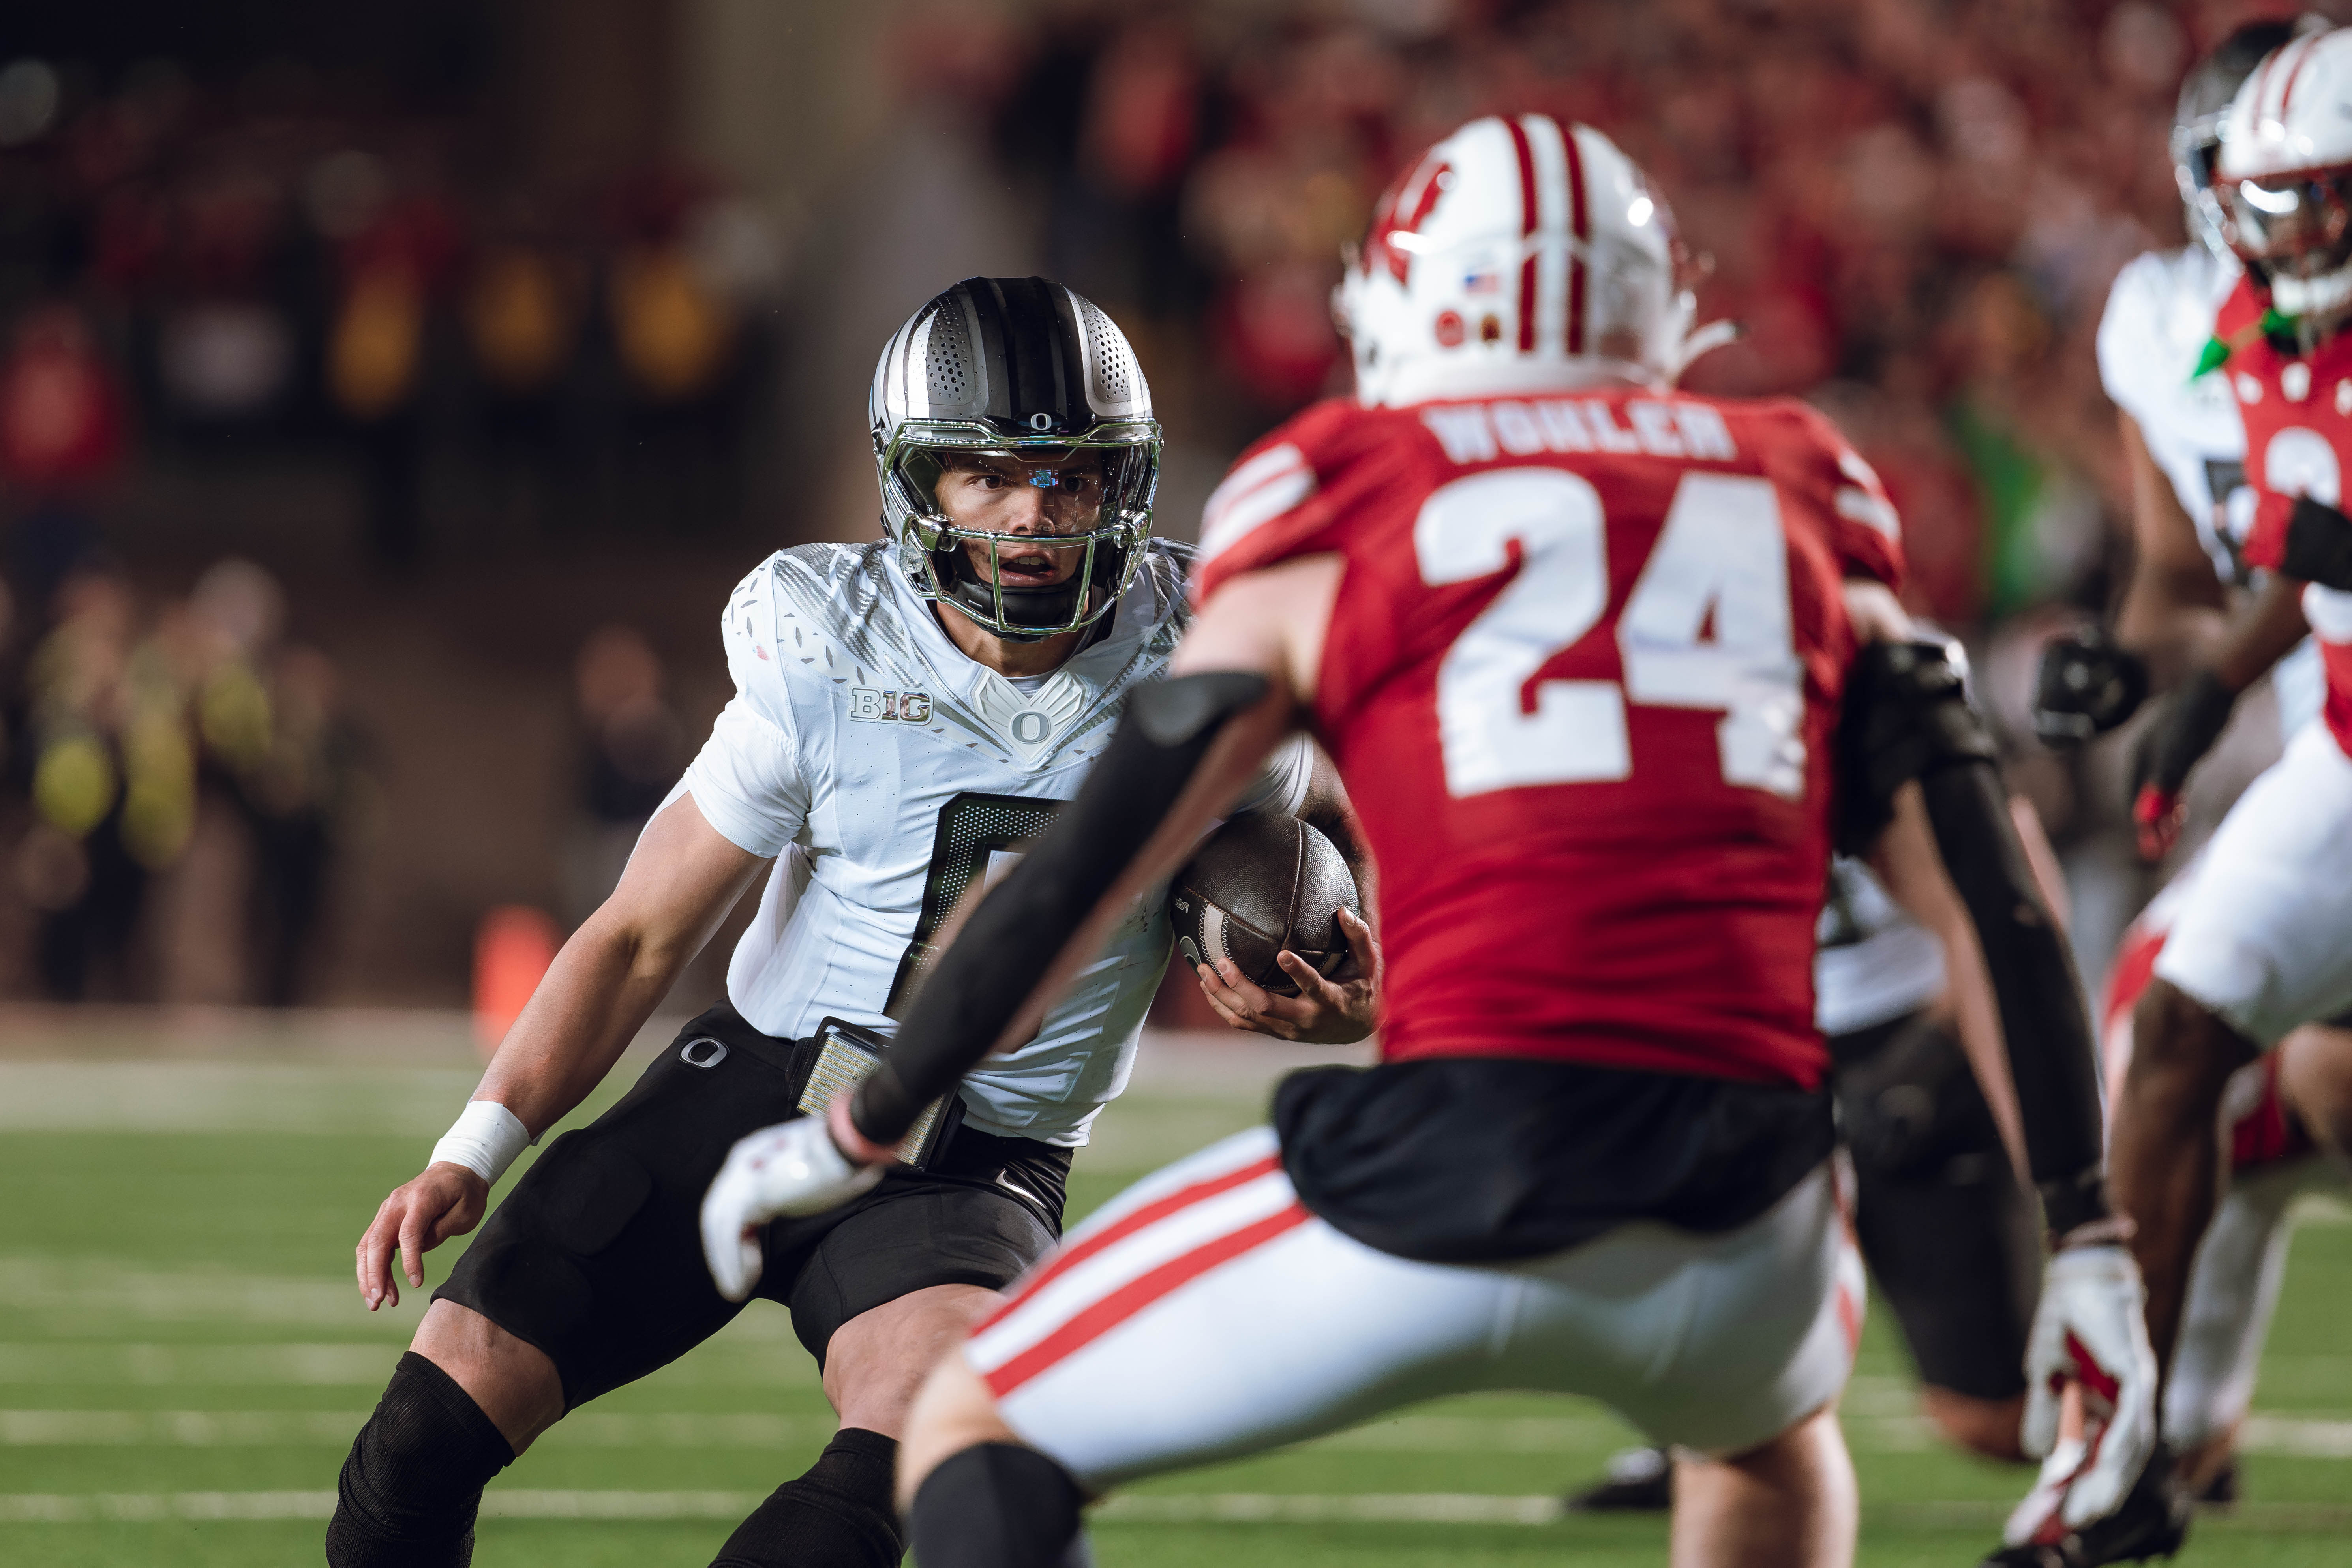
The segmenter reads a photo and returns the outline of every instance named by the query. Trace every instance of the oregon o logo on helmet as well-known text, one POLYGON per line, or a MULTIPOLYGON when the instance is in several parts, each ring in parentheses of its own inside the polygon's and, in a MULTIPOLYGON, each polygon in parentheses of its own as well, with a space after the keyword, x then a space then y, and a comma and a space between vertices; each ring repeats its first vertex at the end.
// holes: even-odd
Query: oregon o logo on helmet
POLYGON ((1039 411, 1031 416, 1028 422, 1033 429, 1043 431, 1052 428, 1055 423, 1053 416, 1046 412, 1039 411))

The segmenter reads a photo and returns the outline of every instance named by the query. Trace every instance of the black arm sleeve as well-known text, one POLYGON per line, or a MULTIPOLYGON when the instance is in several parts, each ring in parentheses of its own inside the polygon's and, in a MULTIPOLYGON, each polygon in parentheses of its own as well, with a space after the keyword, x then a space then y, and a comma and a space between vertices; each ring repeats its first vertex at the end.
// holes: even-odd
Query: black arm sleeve
POLYGON ((1850 679, 1841 742, 1845 779, 1844 820, 1873 838, 1892 816, 1892 795, 1906 781, 1918 780, 1942 860, 1971 917, 1990 974, 2019 1100, 2031 1171, 2043 1193, 2053 1227, 2063 1232, 2104 1212, 2102 1121, 2094 1043, 2087 1010, 2064 941, 2044 905, 2009 812, 1990 739, 1941 647, 1932 644, 1879 644, 1864 650, 1850 679))
POLYGON ((897 1143, 928 1103, 949 1089, 992 1048, 1023 1009, 1055 961, 1122 877, 1180 800, 1227 723, 1264 698, 1269 683, 1255 673, 1219 672, 1181 677, 1145 686, 1129 699, 1125 718, 1077 795, 1005 879, 989 892, 924 983, 880 1068, 864 1080, 851 1104, 851 1120, 861 1134, 879 1144, 897 1143))

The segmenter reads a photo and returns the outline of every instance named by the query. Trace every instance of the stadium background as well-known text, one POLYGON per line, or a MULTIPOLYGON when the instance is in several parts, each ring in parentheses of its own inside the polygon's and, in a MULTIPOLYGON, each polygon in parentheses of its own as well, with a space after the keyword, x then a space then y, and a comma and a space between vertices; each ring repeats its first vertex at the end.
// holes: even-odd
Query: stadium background
MULTIPOLYGON (((873 352, 916 301, 970 272, 1058 275, 1110 309, 1134 337, 1171 432, 1160 527, 1186 538, 1224 460, 1261 429, 1345 380, 1325 296, 1381 183, 1404 154, 1477 111, 1540 109, 1604 127, 1648 167, 1715 268, 1701 305, 1750 330, 1692 374, 1706 390, 1808 395, 1845 426, 1904 509, 1916 606, 1961 634, 2066 867, 2086 978, 2152 884, 2119 832, 2123 739, 2074 759, 2034 749, 2020 718, 2037 641, 2107 601, 2124 561, 2126 480, 2090 347, 2108 279, 2131 254, 2182 237, 2163 137, 2179 72, 2231 26, 2293 8, 2220 0, 1367 0, 821 5, 788 0, 413 0, 406 5, 18 1, 0 33, 0 1559, 35 1563, 311 1561, 317 1498, 415 1313, 367 1320, 342 1280, 350 1238, 464 1096, 470 1001, 498 1008, 601 891, 727 691, 714 625, 727 586, 777 544, 873 532, 862 415, 873 352)), ((1102 1525, 1106 1563, 1657 1557, 1654 1521, 1549 1522, 1543 1503, 1624 1436, 1584 1406, 1486 1400, 1163 1488, 1102 1525)), ((484 1562, 692 1561, 719 1539, 735 1492, 762 1491, 823 1442, 822 1398, 781 1325, 752 1318, 717 1344, 549 1438, 509 1479, 513 1513, 485 1524, 484 1562)), ((2310 1215, 2259 1398, 2249 1503, 2191 1547, 2202 1562, 2352 1563, 2352 1360, 2331 1307, 2352 1284, 2352 1215, 2310 1215)), ((1946 1561, 1983 1542, 2016 1479, 1936 1449, 1911 1415, 1900 1357, 1878 1322, 1849 1414, 1869 1505, 1865 1561, 1946 1561)), ((1078 1202, 1254 1113, 1275 1056, 1175 1037, 1078 1173, 1078 1202)), ((2275 736, 2258 700, 2199 782, 2207 826, 2275 736)), ((716 991, 724 937, 677 993, 687 1011, 716 991)), ((1202 1021, 1172 989, 1161 1022, 1202 1021)))

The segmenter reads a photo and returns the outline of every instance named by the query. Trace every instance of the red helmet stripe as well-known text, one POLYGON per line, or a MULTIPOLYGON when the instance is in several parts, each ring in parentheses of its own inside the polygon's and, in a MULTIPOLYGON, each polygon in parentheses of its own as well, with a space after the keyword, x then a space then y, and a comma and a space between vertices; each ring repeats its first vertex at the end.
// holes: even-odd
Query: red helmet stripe
POLYGON ((2308 35, 2302 42, 2303 46, 2297 53, 2282 87, 2278 112, 2279 119, 2284 120, 2288 111, 2296 81, 2302 70, 2315 49, 2318 35, 2308 35))
MULTIPOLYGON (((1517 163, 1522 203, 1522 237, 1535 234, 1538 220, 1535 162, 1526 131, 1517 119, 1506 119, 1505 123, 1512 139, 1517 163)), ((1517 347, 1521 353, 1531 353, 1535 346, 1535 321, 1537 300, 1537 257, 1531 252, 1524 260, 1519 273, 1517 347)))
POLYGON ((1573 126, 1561 126, 1560 132, 1566 154, 1567 178, 1570 197, 1571 230, 1577 244, 1570 258, 1565 337, 1566 351, 1570 356, 1584 353, 1586 276, 1582 247, 1590 237, 1587 195, 1580 153, 1573 126))

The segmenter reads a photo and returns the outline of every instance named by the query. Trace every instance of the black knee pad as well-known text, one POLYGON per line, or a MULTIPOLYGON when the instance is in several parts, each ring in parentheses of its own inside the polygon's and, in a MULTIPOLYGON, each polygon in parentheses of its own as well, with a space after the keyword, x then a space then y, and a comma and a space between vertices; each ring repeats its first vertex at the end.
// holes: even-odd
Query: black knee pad
POLYGON ((798 1568, 814 1563, 836 1568, 895 1568, 906 1552, 892 1499, 897 1440, 866 1429, 843 1428, 807 1473, 779 1488, 730 1535, 711 1568, 798 1568))
POLYGON ((1084 1552, 1079 1528, 1084 1494, 1076 1479, 1061 1464, 1029 1447, 1010 1444, 985 1444, 964 1449, 940 1463, 923 1482, 915 1500, 910 1520, 915 1554, 924 1568, 1056 1568, 1070 1562, 1073 1546, 1084 1552))
POLYGON ((339 1478, 338 1503, 325 1541, 330 1568, 463 1568, 471 1561, 473 1526, 483 1486, 515 1458, 503 1435, 462 1387, 435 1363, 412 1352, 404 1354, 379 1405, 355 1440, 339 1478))
POLYGON ((1834 1083, 1843 1128, 1858 1169, 1868 1173, 1913 1181, 1932 1181, 1956 1159, 2002 1151, 1999 1130, 1956 1033, 1943 1020, 1915 1014, 1890 1026, 1833 1040, 1834 1083))

